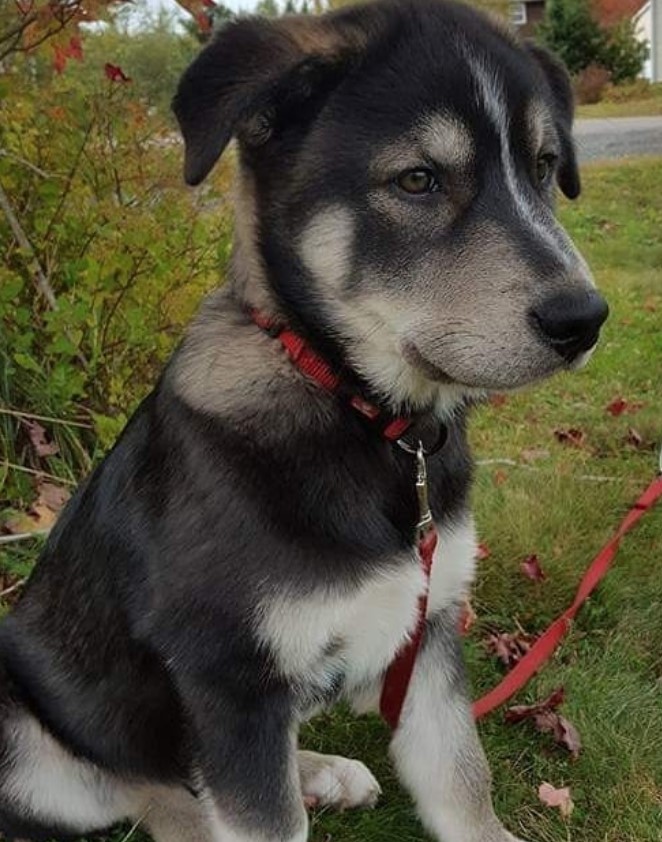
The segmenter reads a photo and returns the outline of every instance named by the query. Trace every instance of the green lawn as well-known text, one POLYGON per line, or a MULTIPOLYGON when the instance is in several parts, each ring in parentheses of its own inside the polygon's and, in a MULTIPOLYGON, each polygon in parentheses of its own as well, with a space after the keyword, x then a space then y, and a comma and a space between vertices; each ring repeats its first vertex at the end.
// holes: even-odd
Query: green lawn
MULTIPOLYGON (((465 645, 475 694, 497 683, 503 671, 481 642, 488 631, 512 631, 519 625, 534 634, 565 608, 586 565, 613 530, 632 501, 653 476, 657 460, 651 446, 636 448, 625 441, 631 425, 646 444, 662 438, 662 158, 585 168, 583 198, 560 209, 564 220, 586 255, 613 310, 598 352, 585 372, 565 376, 476 413, 472 435, 478 459, 510 461, 479 466, 474 498, 481 535, 492 554, 482 563, 474 603, 479 619, 465 645), (518 570, 522 558, 536 552, 549 578, 542 584, 531 583, 518 570), (579 449, 557 443, 554 429, 576 427, 585 432, 585 445, 579 449), (617 396, 645 404, 637 413, 613 417, 604 409, 617 396), (532 450, 539 451, 532 463, 521 456, 532 450)), ((554 660, 517 700, 534 701, 561 684, 568 692, 564 712, 582 733, 583 749, 577 762, 527 725, 507 725, 499 711, 480 725, 495 777, 495 805, 509 828, 531 842, 660 842, 662 838, 662 574, 662 505, 626 539, 611 574, 581 614, 571 636, 554 660), (568 821, 538 803, 537 788, 541 781, 571 787, 576 809, 568 821)), ((322 716, 306 728, 303 740, 308 747, 359 757, 370 765, 384 785, 384 797, 374 812, 313 815, 314 842, 412 842, 426 839, 405 796, 397 787, 386 759, 387 731, 377 719, 356 720, 343 713, 322 716)), ((24 551, 4 554, 4 563, 28 565, 31 557, 24 551)))

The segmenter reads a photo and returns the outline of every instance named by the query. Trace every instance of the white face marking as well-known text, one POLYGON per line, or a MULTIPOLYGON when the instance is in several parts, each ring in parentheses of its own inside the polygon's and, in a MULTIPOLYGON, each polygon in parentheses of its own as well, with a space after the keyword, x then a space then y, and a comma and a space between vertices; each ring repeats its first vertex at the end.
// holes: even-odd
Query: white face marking
POLYGON ((554 219, 551 213, 543 213, 538 205, 533 203, 518 181, 509 137, 510 121, 503 87, 493 68, 487 68, 480 57, 476 56, 466 44, 464 50, 466 59, 473 72, 486 113, 491 120, 499 136, 501 151, 501 159, 504 177, 515 208, 522 222, 530 227, 536 235, 550 247, 566 268, 571 269, 576 261, 576 251, 570 239, 554 219))
POLYGON ((350 211, 342 206, 331 206, 315 214, 304 230, 299 243, 299 252, 305 266, 325 290, 338 291, 346 279, 349 271, 353 244, 354 228, 350 211))
POLYGON ((470 130, 462 121, 455 117, 451 117, 440 114, 434 114, 425 118, 416 133, 421 139, 422 145, 434 160, 450 168, 458 169, 466 168, 471 162, 475 155, 475 146, 473 136, 470 130))

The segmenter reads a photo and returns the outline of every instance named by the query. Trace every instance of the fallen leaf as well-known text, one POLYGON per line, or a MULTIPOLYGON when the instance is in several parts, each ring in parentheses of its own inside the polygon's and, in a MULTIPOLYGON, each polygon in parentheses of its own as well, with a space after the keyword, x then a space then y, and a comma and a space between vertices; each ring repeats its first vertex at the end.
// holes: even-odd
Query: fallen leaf
POLYGON ((554 808, 558 808, 562 817, 567 818, 570 816, 574 808, 569 787, 557 788, 546 782, 542 782, 539 787, 538 794, 540 800, 543 805, 554 808))
POLYGON ((521 458, 526 462, 530 463, 541 459, 548 458, 550 454, 549 450, 536 448, 529 448, 527 449, 523 449, 520 453, 521 458))
POLYGON ((556 743, 567 749, 575 760, 578 757, 582 746, 579 733, 573 724, 566 718, 558 713, 558 709, 565 699, 564 687, 560 687, 551 693, 547 698, 540 702, 532 705, 520 705, 511 707, 506 711, 505 718, 508 723, 516 723, 526 720, 531 720, 538 731, 551 734, 556 743))
POLYGON ((489 398, 489 402, 492 406, 497 408, 502 406, 506 403, 508 399, 506 395, 501 393, 492 394, 489 398))
POLYGON ((635 447, 636 448, 641 448, 644 444, 644 440, 641 434, 633 427, 629 427, 625 439, 626 443, 635 447))
POLYGON ((567 429, 558 429, 554 430, 554 435, 558 442, 580 448, 584 446, 585 440, 585 433, 581 430, 577 428, 569 428, 567 429))
POLYGON ((536 554, 531 554, 524 559, 520 565, 520 569, 523 575, 532 581, 541 582, 546 579, 546 575, 539 562, 539 560, 536 554))
POLYGON ((508 476, 505 470, 500 469, 494 472, 493 479, 494 485, 498 487, 504 484, 507 480, 508 476))
POLYGON ((644 302, 643 306, 646 311, 651 312, 656 312, 657 308, 657 303, 654 297, 650 295, 644 302))
POLYGON ((520 630, 513 633, 491 633, 485 640, 485 645, 488 652, 497 656, 506 667, 510 668, 519 662, 524 655, 529 651, 534 640, 532 636, 520 630))
POLYGON ((475 623, 477 616, 475 611, 469 598, 465 597, 462 604, 458 625, 458 630, 461 636, 465 636, 468 634, 475 623))
POLYGON ((46 481, 39 481, 37 485, 38 496, 37 503, 45 506, 56 514, 59 513, 71 496, 70 490, 46 481))
POLYGON ((5 531, 11 534, 21 534, 50 529, 56 519, 55 513, 49 508, 42 504, 34 504, 28 512, 17 513, 6 520, 3 527, 5 531))
POLYGON ((22 423, 28 434, 28 436, 37 456, 42 457, 46 457, 54 455, 59 452, 59 448, 56 443, 48 441, 46 430, 36 421, 23 419, 22 423))
POLYGON ((477 547, 476 554, 476 559, 479 561, 483 561, 490 557, 491 551, 488 546, 484 543, 479 543, 477 547))
POLYGON ((626 412, 633 413, 638 411, 643 408, 644 404, 641 402, 630 402, 619 396, 606 406, 606 411, 613 416, 617 417, 626 412))

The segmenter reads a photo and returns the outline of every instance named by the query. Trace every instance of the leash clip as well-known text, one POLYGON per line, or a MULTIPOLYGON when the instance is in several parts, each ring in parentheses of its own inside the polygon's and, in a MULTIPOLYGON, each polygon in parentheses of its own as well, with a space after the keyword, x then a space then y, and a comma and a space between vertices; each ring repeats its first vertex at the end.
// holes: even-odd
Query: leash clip
POLYGON ((416 481, 416 488, 418 500, 419 512, 419 519, 417 525, 417 530, 420 537, 424 536, 433 523, 432 515, 429 504, 428 486, 427 477, 427 468, 423 443, 419 440, 416 450, 416 466, 417 470, 416 481))

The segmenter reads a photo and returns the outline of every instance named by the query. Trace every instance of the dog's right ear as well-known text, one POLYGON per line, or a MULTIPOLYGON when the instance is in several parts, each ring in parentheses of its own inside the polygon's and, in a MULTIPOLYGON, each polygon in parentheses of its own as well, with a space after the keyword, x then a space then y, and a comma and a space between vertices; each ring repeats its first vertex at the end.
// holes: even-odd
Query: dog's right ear
POLYGON ((286 109, 294 113, 297 104, 313 96, 318 89, 329 89, 329 79, 340 76, 340 68, 349 62, 354 39, 332 24, 332 18, 287 17, 275 20, 259 18, 243 18, 225 26, 212 42, 201 52, 183 75, 173 102, 173 108, 185 141, 185 181, 191 185, 199 184, 208 174, 233 136, 256 144, 268 138, 279 112, 286 109))

